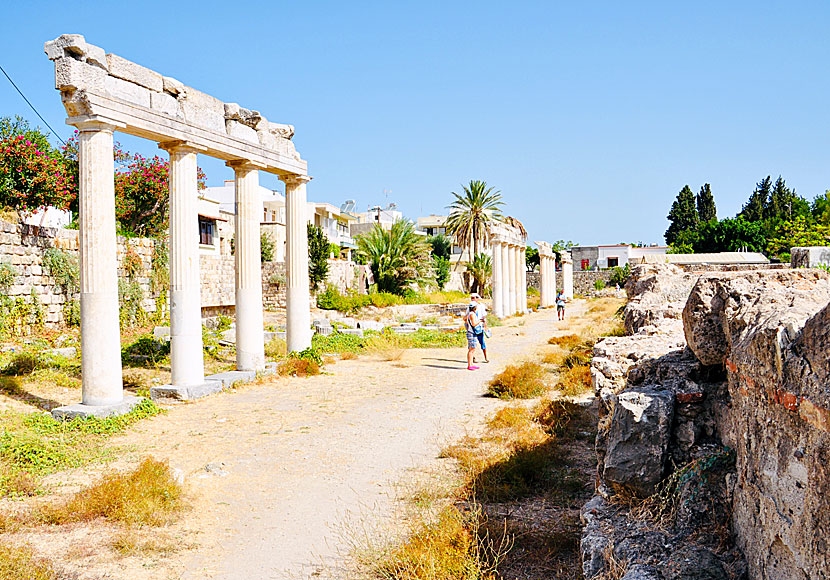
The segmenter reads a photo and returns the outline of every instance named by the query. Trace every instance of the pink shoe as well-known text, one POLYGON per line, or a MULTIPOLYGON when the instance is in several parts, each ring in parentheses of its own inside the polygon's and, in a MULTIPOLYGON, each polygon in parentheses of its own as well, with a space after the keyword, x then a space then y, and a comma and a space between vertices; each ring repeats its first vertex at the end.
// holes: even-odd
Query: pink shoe
POLYGON ((476 366, 468 366, 467 369, 472 371, 473 370, 479 370, 480 367, 476 366))

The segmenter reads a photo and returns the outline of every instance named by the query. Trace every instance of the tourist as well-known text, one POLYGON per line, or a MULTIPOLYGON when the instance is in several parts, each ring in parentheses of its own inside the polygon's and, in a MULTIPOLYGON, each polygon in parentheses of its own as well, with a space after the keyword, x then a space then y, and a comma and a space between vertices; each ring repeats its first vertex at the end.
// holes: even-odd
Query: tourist
POLYGON ((565 304, 566 300, 565 299, 563 290, 560 290, 557 295, 556 300, 556 304, 557 310, 558 320, 564 320, 565 316, 565 304))
MULTIPOLYGON (((486 318, 487 314, 487 310, 486 307, 482 301, 479 293, 473 292, 470 297, 471 303, 476 303, 476 315, 483 327, 483 335, 481 338, 481 342, 484 359, 483 363, 489 363, 487 351, 484 345, 484 338, 491 335, 486 318)), ((477 362, 474 356, 473 358, 473 363, 477 362)))
POLYGON ((473 365, 474 361, 473 355, 476 349, 480 344, 486 360, 486 349, 484 337, 484 328, 476 313, 476 303, 471 300, 465 316, 465 327, 468 346, 467 360, 468 364, 467 370, 478 370, 479 367, 473 365))

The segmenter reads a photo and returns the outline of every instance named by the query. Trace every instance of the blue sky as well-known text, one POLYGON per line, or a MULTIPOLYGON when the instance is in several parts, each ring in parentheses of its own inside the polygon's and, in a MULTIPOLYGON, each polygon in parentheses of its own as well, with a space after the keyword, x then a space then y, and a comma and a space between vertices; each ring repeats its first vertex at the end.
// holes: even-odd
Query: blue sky
MULTIPOLYGON (((829 3, 823 2, 377 2, 88 2, 33 1, 4 4, 3 66, 61 137, 71 134, 42 43, 64 33, 82 33, 88 41, 222 99, 261 111, 269 120, 294 124, 296 146, 310 166, 309 199, 337 204, 355 198, 359 208, 395 201, 407 217, 445 212, 453 192, 472 179, 482 179, 503 192, 506 212, 524 222, 533 241, 565 239, 587 244, 645 241, 662 243, 669 206, 685 183, 697 191, 704 182, 711 182, 720 217, 735 215, 759 179, 780 174, 808 200, 830 188, 829 3)), ((19 115, 38 121, 7 81, 0 77, 0 115, 19 115)), ((200 156, 211 186, 233 176, 222 163, 200 156)), ((125 148, 155 154, 155 144, 121 135, 125 148)), ((262 184, 279 189, 279 182, 263 174, 262 184)))

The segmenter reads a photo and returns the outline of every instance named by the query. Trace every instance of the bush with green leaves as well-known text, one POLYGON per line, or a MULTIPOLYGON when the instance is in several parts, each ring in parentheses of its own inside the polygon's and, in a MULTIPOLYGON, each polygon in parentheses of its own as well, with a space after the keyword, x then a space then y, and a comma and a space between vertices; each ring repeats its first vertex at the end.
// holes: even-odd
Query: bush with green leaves
POLYGON ((606 286, 606 282, 602 279, 597 279, 594 283, 594 288, 597 290, 601 290, 605 288, 606 286))
POLYGON ((609 280, 609 285, 619 285, 621 288, 624 287, 630 275, 630 268, 629 264, 625 264, 625 266, 621 267, 615 267, 612 272, 611 276, 609 280))
POLYGON ((432 282, 432 270, 430 256, 430 247, 422 236, 418 235, 412 222, 398 219, 388 230, 377 224, 368 232, 357 238, 358 249, 357 254, 369 264, 378 291, 401 295, 414 284, 426 284, 432 282))
POLYGON ((448 259, 441 256, 433 255, 432 261, 435 274, 435 280, 439 289, 442 290, 450 278, 450 263, 448 259))

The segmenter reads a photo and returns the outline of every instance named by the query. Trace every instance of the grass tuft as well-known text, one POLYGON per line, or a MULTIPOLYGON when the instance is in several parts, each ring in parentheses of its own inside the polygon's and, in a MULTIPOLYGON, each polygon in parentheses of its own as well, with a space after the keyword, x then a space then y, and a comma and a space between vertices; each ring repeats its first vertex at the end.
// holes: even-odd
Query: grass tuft
POLYGON ((279 364, 278 369, 278 374, 282 376, 301 377, 311 376, 320 374, 320 366, 316 361, 304 358, 290 358, 279 364))
POLYGON ((542 379, 545 371, 539 364, 531 362, 525 362, 519 365, 509 365, 492 379, 488 386, 488 394, 502 399, 525 398, 532 398, 539 395, 545 391, 546 385, 542 379))
POLYGON ((146 457, 135 470, 125 473, 112 472, 105 475, 100 482, 78 493, 63 505, 55 506, 42 506, 39 511, 40 518, 47 523, 59 524, 103 518, 135 526, 147 525, 156 526, 168 523, 176 512, 182 508, 182 487, 175 479, 168 463, 146 457))
POLYGON ((29 549, 13 547, 0 543, 0 579, 5 580, 60 580, 61 576, 46 562, 36 558, 29 549))
POLYGON ((589 366, 579 365, 562 370, 555 388, 566 396, 577 396, 589 392, 592 388, 592 382, 589 366))
POLYGON ((570 335, 557 336, 553 337, 548 340, 548 344, 559 346, 567 350, 575 348, 583 342, 583 338, 575 334, 568 334, 570 335))

